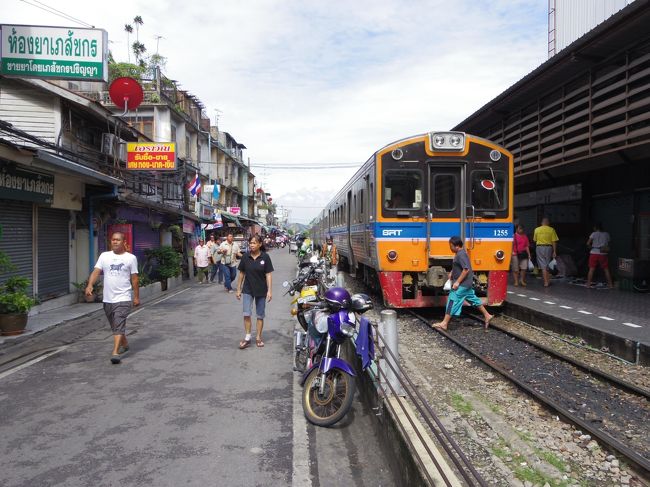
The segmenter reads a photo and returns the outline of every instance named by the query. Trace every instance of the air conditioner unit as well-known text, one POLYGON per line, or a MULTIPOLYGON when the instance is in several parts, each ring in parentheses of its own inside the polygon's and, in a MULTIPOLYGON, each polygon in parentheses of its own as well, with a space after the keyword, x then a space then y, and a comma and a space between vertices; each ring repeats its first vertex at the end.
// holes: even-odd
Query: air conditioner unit
POLYGON ((102 135, 101 152, 110 156, 115 156, 118 145, 117 137, 113 134, 109 133, 103 133, 102 135))

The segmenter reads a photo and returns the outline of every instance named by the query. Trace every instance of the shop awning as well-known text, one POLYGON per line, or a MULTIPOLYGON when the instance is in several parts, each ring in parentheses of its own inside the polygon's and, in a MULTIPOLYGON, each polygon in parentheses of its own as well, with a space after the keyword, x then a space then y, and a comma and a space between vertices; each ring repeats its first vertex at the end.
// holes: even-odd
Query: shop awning
POLYGON ((238 216, 238 219, 241 221, 250 222, 257 225, 262 225, 260 222, 251 218, 242 216, 238 216))
POLYGON ((234 215, 224 212, 222 212, 221 215, 224 226, 231 227, 231 228, 238 227, 242 227, 241 223, 238 218, 234 215))

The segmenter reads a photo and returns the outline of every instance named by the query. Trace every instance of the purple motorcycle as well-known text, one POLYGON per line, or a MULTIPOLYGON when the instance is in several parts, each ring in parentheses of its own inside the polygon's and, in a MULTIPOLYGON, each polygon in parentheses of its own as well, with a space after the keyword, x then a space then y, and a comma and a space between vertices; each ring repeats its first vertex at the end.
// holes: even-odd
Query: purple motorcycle
POLYGON ((343 418, 351 407, 355 389, 355 372, 352 366, 341 357, 343 344, 355 334, 359 325, 356 343, 356 352, 361 358, 364 370, 370 364, 374 356, 374 348, 370 324, 362 314, 374 306, 366 294, 356 294, 352 296, 343 288, 335 287, 326 291, 323 302, 309 304, 313 309, 306 313, 307 332, 295 331, 296 356, 303 355, 304 372, 301 382, 303 386, 302 405, 306 419, 317 426, 331 426, 343 418))

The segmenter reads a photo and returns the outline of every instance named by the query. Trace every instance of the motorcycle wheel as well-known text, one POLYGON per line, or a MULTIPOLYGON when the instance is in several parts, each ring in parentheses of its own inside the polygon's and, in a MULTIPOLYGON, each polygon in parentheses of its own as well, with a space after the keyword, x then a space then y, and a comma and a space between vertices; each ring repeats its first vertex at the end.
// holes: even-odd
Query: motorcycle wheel
POLYGON ((354 378, 338 369, 333 369, 327 372, 324 377, 325 383, 324 393, 321 397, 319 385, 321 374, 317 367, 308 376, 303 386, 302 405, 306 419, 314 425, 326 427, 335 424, 345 416, 351 407, 355 389, 354 378))

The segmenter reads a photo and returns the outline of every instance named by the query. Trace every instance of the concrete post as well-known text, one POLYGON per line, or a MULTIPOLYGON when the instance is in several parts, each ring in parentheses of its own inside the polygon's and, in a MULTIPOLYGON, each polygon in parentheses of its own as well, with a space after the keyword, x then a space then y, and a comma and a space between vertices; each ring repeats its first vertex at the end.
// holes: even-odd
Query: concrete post
POLYGON ((339 287, 345 287, 345 273, 341 271, 338 271, 336 277, 336 286, 339 287))
POLYGON ((399 370, 399 354, 398 339, 397 316, 395 310, 383 310, 380 314, 380 320, 379 331, 385 341, 379 345, 390 350, 395 359, 387 352, 384 355, 385 358, 380 360, 380 367, 383 373, 382 380, 391 385, 390 389, 387 384, 384 384, 384 389, 387 395, 391 395, 393 390, 398 395, 404 395, 404 391, 398 379, 398 377, 391 367, 392 366, 395 370, 399 370))

